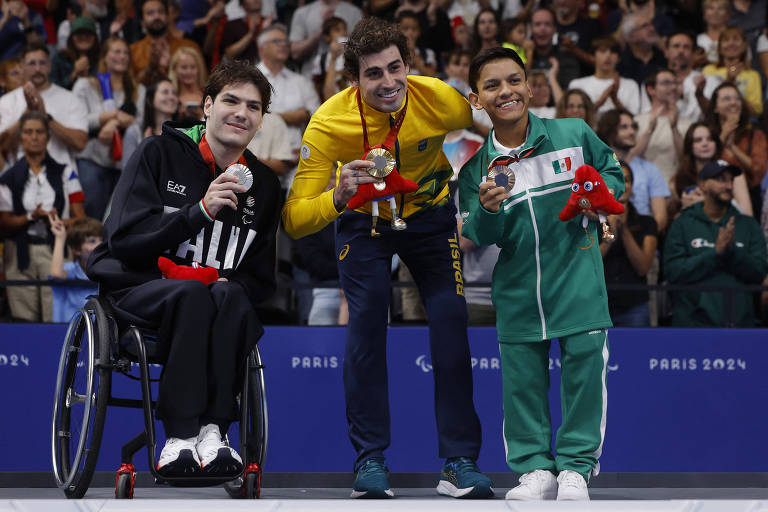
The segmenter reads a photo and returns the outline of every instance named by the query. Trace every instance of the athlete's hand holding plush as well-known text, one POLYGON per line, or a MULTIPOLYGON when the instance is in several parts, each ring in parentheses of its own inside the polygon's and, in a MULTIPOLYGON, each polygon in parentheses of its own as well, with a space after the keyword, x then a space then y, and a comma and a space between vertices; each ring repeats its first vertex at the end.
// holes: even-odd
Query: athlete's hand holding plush
POLYGON ((341 167, 339 178, 339 182, 334 192, 334 203, 339 211, 344 205, 353 210, 361 207, 368 202, 372 202, 372 210, 373 224, 371 230, 371 236, 379 236, 375 229, 378 217, 378 200, 388 200, 392 214, 392 227, 396 230, 405 229, 407 223, 398 217, 394 195, 414 192, 419 188, 416 183, 401 176, 395 167, 383 178, 376 177, 371 173, 377 166, 386 166, 375 159, 371 160, 355 160, 341 167))
POLYGON ((418 189, 418 185, 413 181, 403 178, 396 169, 391 172, 383 179, 385 186, 381 191, 375 187, 375 183, 365 183, 358 186, 356 192, 349 201, 347 205, 349 209, 356 209, 362 206, 369 201, 376 201, 390 197, 396 194, 404 194, 414 192, 418 189))
POLYGON ((357 194, 359 187, 365 184, 381 183, 384 180, 372 176, 367 170, 374 167, 374 163, 366 160, 354 160, 342 166, 339 173, 339 179, 334 191, 334 204, 337 210, 341 211, 348 206, 349 201, 357 194))

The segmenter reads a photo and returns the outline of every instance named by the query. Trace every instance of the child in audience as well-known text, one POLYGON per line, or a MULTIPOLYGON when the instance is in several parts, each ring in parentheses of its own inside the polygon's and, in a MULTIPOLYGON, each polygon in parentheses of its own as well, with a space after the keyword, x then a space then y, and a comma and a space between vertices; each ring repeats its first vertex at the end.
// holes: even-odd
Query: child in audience
POLYGON ((433 50, 421 44, 421 28, 418 15, 414 12, 409 10, 403 10, 398 14, 396 19, 399 29, 406 37, 411 55, 410 69, 409 74, 414 75, 434 76, 437 71, 437 61, 436 56, 433 50))
POLYGON ((532 42, 528 43, 530 48, 526 49, 526 20, 519 18, 514 18, 505 21, 503 25, 503 35, 504 41, 502 46, 512 49, 520 56, 528 70, 530 67, 529 61, 533 48, 532 42))
POLYGON ((312 76, 318 96, 324 101, 348 86, 348 82, 343 73, 343 55, 345 45, 348 35, 346 22, 341 18, 333 16, 322 23, 322 39, 328 46, 328 50, 319 53, 315 58, 313 65, 312 76))
MULTIPOLYGON (((54 247, 50 267, 49 279, 71 279, 88 280, 85 271, 86 263, 93 250, 102 240, 102 224, 98 220, 88 217, 75 221, 68 230, 62 221, 56 213, 51 213, 49 217, 52 232, 54 236, 54 247), (64 262, 64 248, 66 242, 72 256, 72 261, 64 262)), ((53 322, 68 322, 77 310, 84 305, 88 296, 99 292, 96 284, 92 286, 53 286, 53 322)))
POLYGON ((467 97, 471 91, 468 83, 469 67, 471 59, 471 54, 468 50, 460 49, 455 49, 448 53, 445 69, 445 82, 452 86, 464 96, 467 97))

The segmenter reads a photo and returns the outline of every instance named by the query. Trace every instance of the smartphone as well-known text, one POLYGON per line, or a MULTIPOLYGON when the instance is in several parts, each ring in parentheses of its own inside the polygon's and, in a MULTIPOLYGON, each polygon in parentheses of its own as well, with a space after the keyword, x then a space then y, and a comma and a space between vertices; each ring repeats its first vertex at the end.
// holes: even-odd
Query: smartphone
POLYGON ((196 102, 187 102, 185 105, 185 110, 190 111, 200 109, 200 104, 196 102))
POLYGON ((687 194, 690 194, 694 192, 697 188, 697 186, 691 186, 687 188, 683 191, 687 194))
POLYGON ((336 42, 342 44, 343 44, 347 43, 348 39, 347 37, 342 37, 344 36, 337 38, 336 42))

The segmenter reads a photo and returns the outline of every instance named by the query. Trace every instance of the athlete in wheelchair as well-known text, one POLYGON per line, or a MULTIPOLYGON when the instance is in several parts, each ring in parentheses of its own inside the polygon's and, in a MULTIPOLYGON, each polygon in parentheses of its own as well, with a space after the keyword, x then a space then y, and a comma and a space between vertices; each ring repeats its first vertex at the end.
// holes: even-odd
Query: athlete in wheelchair
MULTIPOLYGON (((252 386, 248 371, 261 368, 256 342, 264 332, 254 306, 271 295, 275 288, 275 235, 281 207, 280 185, 274 173, 245 149, 259 127, 270 102, 271 85, 252 64, 225 61, 214 70, 204 92, 204 123, 182 126, 166 123, 160 137, 151 137, 140 145, 122 172, 104 228, 103 243, 95 249, 87 265, 87 275, 101 286, 99 297, 93 297, 71 322, 60 364, 53 427, 54 473, 69 497, 82 496, 88 486, 100 440, 106 402, 124 406, 133 401, 112 398, 103 374, 122 370, 131 355, 140 363, 146 430, 123 448, 123 467, 118 473, 116 495, 132 494, 133 474, 130 457, 144 445, 149 448, 151 469, 159 481, 184 485, 220 483, 244 475, 243 459, 222 435, 238 417, 238 394, 240 399, 241 449, 252 445, 245 433, 254 421, 247 397, 252 386), (163 364, 155 410, 168 438, 154 466, 154 434, 147 364, 155 361, 163 364), (80 433, 71 420, 72 404, 83 403, 93 416, 84 415, 80 433), (77 392, 78 359, 93 370, 85 378, 84 390, 77 392), (156 343, 143 343, 150 328, 156 343), (68 439, 73 434, 80 434, 76 449, 68 439)), ((264 393, 257 377, 256 392, 264 393)))

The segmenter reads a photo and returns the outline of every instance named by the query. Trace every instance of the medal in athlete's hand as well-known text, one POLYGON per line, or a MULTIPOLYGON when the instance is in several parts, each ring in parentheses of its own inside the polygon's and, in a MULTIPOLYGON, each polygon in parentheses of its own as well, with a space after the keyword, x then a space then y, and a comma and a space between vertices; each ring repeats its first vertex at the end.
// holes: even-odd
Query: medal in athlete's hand
MULTIPOLYGON (((384 178, 392 172, 395 166, 396 162, 392 154, 387 150, 383 148, 373 148, 365 155, 364 159, 374 163, 374 167, 367 170, 372 177, 384 178)), ((386 185, 383 181, 381 182, 374 183, 374 188, 379 191, 385 190, 386 185)))
POLYGON ((253 177, 250 169, 246 166, 242 164, 238 163, 234 163, 229 165, 225 171, 226 174, 230 174, 234 176, 238 179, 238 184, 244 186, 246 189, 246 191, 250 189, 253 183, 253 177))
POLYGON ((511 168, 507 165, 495 165, 488 170, 487 181, 491 181, 495 183, 496 186, 504 188, 508 194, 514 187, 516 179, 515 174, 511 168))

